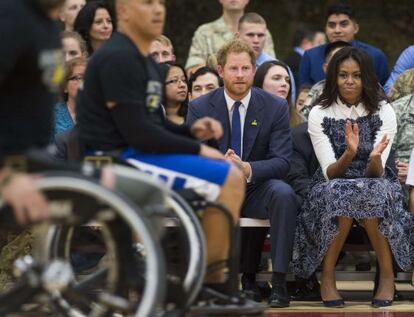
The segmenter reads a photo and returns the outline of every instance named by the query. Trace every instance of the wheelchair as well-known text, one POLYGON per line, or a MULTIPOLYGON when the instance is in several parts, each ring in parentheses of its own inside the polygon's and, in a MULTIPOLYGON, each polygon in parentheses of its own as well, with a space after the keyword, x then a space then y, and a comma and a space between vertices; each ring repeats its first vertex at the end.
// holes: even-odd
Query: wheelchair
MULTIPOLYGON (((0 313, 4 314, 23 302, 31 300, 42 303, 50 301, 55 311, 64 316, 155 316, 212 315, 262 316, 263 308, 238 296, 237 227, 231 234, 231 253, 228 264, 229 272, 226 295, 202 286, 206 269, 205 240, 195 209, 200 214, 210 203, 188 191, 179 194, 169 190, 139 171, 115 163, 112 167, 116 178, 116 192, 104 188, 91 179, 65 172, 44 173, 39 186, 46 195, 52 207, 52 219, 43 232, 38 255, 34 258, 27 257, 16 261, 16 275, 19 279, 10 291, 0 295, 0 313), (91 226, 98 229, 101 242, 99 251, 102 256, 95 267, 88 272, 77 272, 71 263, 72 241, 75 226, 91 226)), ((224 212, 233 228, 233 221, 229 212, 221 206, 213 204, 224 212)))
MULTIPOLYGON (((17 281, 7 290, 0 294, 0 315, 4 316, 9 313, 25 311, 24 304, 36 302, 41 306, 52 306, 45 311, 52 310, 62 316, 155 316, 162 308, 166 287, 165 261, 158 239, 157 229, 145 212, 125 195, 105 188, 89 177, 94 169, 89 165, 82 166, 83 175, 73 172, 49 171, 48 164, 39 163, 28 160, 27 172, 40 172, 39 188, 46 196, 50 203, 51 217, 50 222, 33 226, 34 237, 33 246, 33 256, 26 256, 16 261, 14 271, 17 281), (66 255, 69 251, 68 245, 65 246, 63 237, 70 235, 69 228, 87 224, 99 226, 107 260, 100 261, 97 269, 79 279, 66 255), (133 252, 134 241, 139 241, 141 253, 133 252), (135 294, 136 300, 131 300, 131 292, 135 294)), ((142 198, 150 202, 162 203, 166 198, 166 192, 154 182, 147 180, 143 181, 142 198)), ((10 210, 2 203, 1 214, 10 217, 1 221, 3 225, 13 223, 10 210)))

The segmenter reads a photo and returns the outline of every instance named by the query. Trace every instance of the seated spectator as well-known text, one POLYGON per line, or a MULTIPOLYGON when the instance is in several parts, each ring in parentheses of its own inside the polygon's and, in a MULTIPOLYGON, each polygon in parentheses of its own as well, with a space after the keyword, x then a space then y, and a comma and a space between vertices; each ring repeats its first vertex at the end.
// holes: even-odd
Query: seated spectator
POLYGON ((300 113, 300 112, 304 106, 306 100, 307 100, 311 87, 310 85, 303 85, 299 91, 298 96, 295 103, 295 107, 297 112, 300 113))
POLYGON ((110 38, 114 29, 116 29, 115 20, 112 12, 109 6, 105 2, 97 1, 90 1, 81 9, 74 23, 74 30, 80 34, 86 42, 89 55, 91 55, 106 41, 110 38))
MULTIPOLYGON (((269 301, 271 307, 289 307, 289 299, 286 286, 286 275, 291 255, 297 208, 296 196, 292 189, 282 180, 288 171, 291 152, 291 142, 289 125, 288 106, 286 99, 273 96, 259 88, 252 87, 255 69, 255 54, 252 48, 243 41, 235 39, 221 48, 217 55, 219 75, 223 78, 224 86, 213 91, 190 102, 186 123, 190 124, 201 118, 210 117, 218 118, 223 127, 223 136, 216 140, 211 140, 207 143, 220 149, 227 159, 241 168, 247 183, 246 197, 243 204, 241 213, 243 217, 269 219, 271 236, 272 280, 272 290, 269 301)), ((242 289, 246 296, 258 301, 262 299, 256 280, 256 273, 259 268, 262 248, 267 232, 256 228, 243 228, 241 243, 241 272, 243 273, 241 281, 242 289)))
POLYGON ((62 93, 63 101, 55 106, 54 114, 55 116, 54 131, 54 135, 61 133, 73 127, 76 121, 76 114, 75 101, 78 89, 82 80, 84 75, 87 62, 86 58, 81 57, 70 60, 66 64, 66 68, 65 77, 62 86, 62 93))
MULTIPOLYGON (((312 86, 310 90, 302 108, 300 111, 301 116, 307 119, 310 111, 312 107, 316 105, 325 85, 325 79, 323 79, 312 86)), ((352 46, 347 42, 341 41, 337 41, 332 43, 327 44, 325 48, 325 61, 323 65, 323 69, 324 73, 326 73, 328 65, 333 56, 342 48, 348 46, 352 46)))
POLYGON ((308 25, 300 25, 297 29, 294 34, 293 41, 293 49, 285 60, 285 63, 289 66, 292 71, 296 83, 299 83, 299 70, 300 62, 305 51, 317 46, 321 45, 326 43, 326 38, 325 34, 321 31, 316 31, 316 29, 308 25))
POLYGON ((390 101, 394 101, 399 99, 410 94, 414 93, 414 68, 412 68, 405 71, 399 75, 395 81, 393 86, 389 89, 388 93, 388 97, 390 101))
POLYGON ((165 91, 163 104, 167 119, 172 122, 176 124, 181 125, 184 123, 187 112, 188 104, 188 88, 187 77, 185 71, 183 67, 175 63, 169 62, 171 63, 167 63, 168 69, 164 85, 165 85, 165 91))
POLYGON ((150 47, 150 54, 154 59, 157 63, 162 63, 172 61, 173 63, 176 59, 172 43, 169 38, 164 35, 160 35, 157 39, 153 41, 150 47))
POLYGON ((395 150, 395 155, 397 160, 407 163, 409 162, 411 152, 414 147, 414 123, 412 119, 414 112, 414 94, 410 94, 391 103, 395 113, 398 127, 398 130, 395 136, 393 147, 395 150))
POLYGON ((347 47, 340 50, 332 59, 328 67, 326 84, 320 99, 320 103, 311 110, 309 117, 309 132, 320 167, 312 178, 309 193, 305 199, 298 220, 295 240, 293 262, 295 274, 307 279, 322 263, 321 296, 326 307, 344 307, 344 302, 336 289, 335 268, 339 253, 351 227, 354 218, 362 222, 378 258, 380 274, 377 290, 372 301, 374 308, 392 305, 394 294, 394 277, 392 261, 392 253, 401 269, 408 269, 413 261, 411 234, 413 221, 403 208, 401 187, 394 173, 385 165, 397 127, 395 116, 391 106, 384 102, 385 96, 378 84, 372 60, 366 51, 358 48, 347 47))
POLYGON ((59 17, 60 17, 60 21, 64 24, 64 31, 73 31, 74 26, 74 22, 80 10, 85 6, 86 2, 86 0, 66 0, 64 5, 61 10, 59 17))
POLYGON ((74 58, 85 57, 86 59, 88 55, 86 43, 80 35, 79 33, 71 31, 64 31, 61 35, 63 50, 65 61, 66 62, 74 58))
POLYGON ((280 61, 273 61, 264 62, 256 71, 254 79, 253 85, 262 89, 273 95, 280 97, 288 101, 289 107, 289 111, 290 125, 295 126, 300 123, 300 119, 296 111, 295 107, 292 106, 291 97, 291 78, 289 75, 289 71, 288 66, 284 63, 280 61))
POLYGON ((201 68, 200 68, 190 76, 188 85, 189 87, 189 99, 190 101, 198 97, 216 89, 222 86, 222 80, 218 74, 215 70, 206 66, 201 68))
POLYGON ((388 79, 384 86, 384 90, 385 90, 387 94, 389 93, 391 88, 399 75, 405 71, 414 67, 414 45, 411 45, 403 51, 397 60, 396 64, 394 66, 388 79))
MULTIPOLYGON (((358 33, 359 29, 354 10, 349 5, 342 3, 331 5, 327 10, 325 31, 329 43, 340 41, 344 41, 349 43, 353 46, 365 49, 373 59, 376 73, 379 82, 383 85, 386 81, 389 75, 388 64, 386 56, 380 49, 362 42, 355 39, 355 35, 358 33)), ((300 65, 299 85, 308 84, 314 84, 325 78, 325 74, 323 70, 324 54, 326 44, 310 49, 305 52, 300 65)))
POLYGON ((409 210, 411 214, 414 214, 414 147, 411 153, 407 178, 406 184, 409 185, 409 210))
MULTIPOLYGON (((222 5, 223 13, 220 18, 212 22, 201 25, 195 32, 193 38, 185 68, 190 76, 197 68, 204 66, 209 55, 217 53, 222 46, 234 38, 235 33, 237 32, 239 20, 244 13, 245 8, 250 0, 219 0, 220 4, 222 5)), ((269 31, 266 31, 266 41, 264 51, 271 56, 275 58, 276 57, 273 45, 272 37, 269 31)))

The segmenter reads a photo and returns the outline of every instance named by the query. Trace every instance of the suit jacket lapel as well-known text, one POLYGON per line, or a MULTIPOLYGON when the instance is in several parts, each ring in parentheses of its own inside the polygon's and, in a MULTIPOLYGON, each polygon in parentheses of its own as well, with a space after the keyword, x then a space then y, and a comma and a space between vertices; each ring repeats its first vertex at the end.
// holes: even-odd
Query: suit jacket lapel
POLYGON ((217 142, 219 149, 222 153, 226 153, 229 146, 230 131, 231 129, 229 120, 229 116, 226 101, 224 95, 224 88, 219 88, 214 95, 210 101, 210 105, 214 108, 214 118, 222 123, 223 131, 224 131, 223 135, 217 142))
POLYGON ((258 133, 260 129, 263 122, 263 105, 260 101, 255 92, 252 88, 252 95, 248 107, 245 119, 243 137, 243 147, 242 160, 245 161, 248 159, 258 133))

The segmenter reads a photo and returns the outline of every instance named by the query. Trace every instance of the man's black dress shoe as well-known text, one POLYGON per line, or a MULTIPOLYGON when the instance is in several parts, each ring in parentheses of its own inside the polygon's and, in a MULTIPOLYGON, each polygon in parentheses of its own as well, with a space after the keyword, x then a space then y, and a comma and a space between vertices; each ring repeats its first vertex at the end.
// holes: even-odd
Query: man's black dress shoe
POLYGON ((280 308, 289 307, 290 302, 285 280, 284 282, 279 282, 275 283, 274 281, 272 284, 272 290, 269 299, 269 306, 272 308, 280 308))
POLYGON ((241 282, 242 290, 242 294, 243 294, 245 298, 258 302, 261 302, 263 299, 261 292, 258 285, 256 281, 247 278, 243 275, 242 274, 241 282))
POLYGON ((337 299, 335 300, 324 300, 322 301, 325 307, 332 308, 343 308, 345 305, 345 303, 343 299, 337 299))

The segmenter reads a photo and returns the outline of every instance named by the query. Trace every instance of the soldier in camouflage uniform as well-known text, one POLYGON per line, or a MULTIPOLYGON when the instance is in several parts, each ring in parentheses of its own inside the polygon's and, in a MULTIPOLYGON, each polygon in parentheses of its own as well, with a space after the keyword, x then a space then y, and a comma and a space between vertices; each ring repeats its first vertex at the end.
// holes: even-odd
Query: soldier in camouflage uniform
POLYGON ((414 68, 405 71, 400 75, 399 75, 394 84, 391 88, 388 95, 390 101, 394 101, 399 99, 410 94, 414 93, 414 68))
MULTIPOLYGON (((219 0, 223 7, 223 15, 218 19, 212 22, 201 25, 195 32, 193 38, 185 68, 188 70, 200 66, 204 66, 209 55, 214 54, 226 43, 233 39, 234 35, 237 31, 238 21, 240 17, 244 14, 244 9, 248 2, 248 0, 240 0, 236 3, 231 3, 230 0, 219 0), (229 25, 230 23, 235 25, 229 25)), ((268 30, 266 33, 266 40, 264 48, 265 52, 275 58, 275 54, 272 36, 268 30)))
POLYGON ((393 147, 395 150, 395 155, 396 159, 404 163, 408 163, 412 149, 414 148, 414 94, 410 94, 391 103, 396 115, 398 127, 397 133, 394 138, 393 147))

